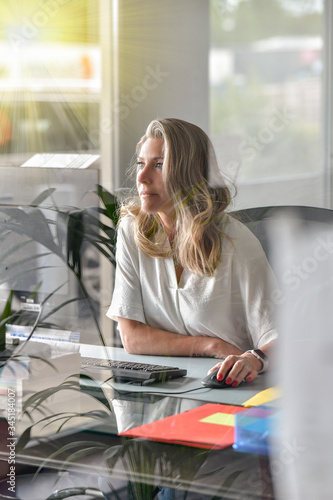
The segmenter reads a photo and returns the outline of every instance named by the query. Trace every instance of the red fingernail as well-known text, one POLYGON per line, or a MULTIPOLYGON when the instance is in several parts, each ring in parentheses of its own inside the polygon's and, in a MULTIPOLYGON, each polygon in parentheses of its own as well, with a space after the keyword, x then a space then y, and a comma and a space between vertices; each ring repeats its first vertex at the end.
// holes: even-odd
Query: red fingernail
POLYGON ((246 378, 246 381, 249 382, 252 380, 251 376, 250 376, 246 378))
POLYGON ((237 387, 238 383, 239 382, 235 381, 232 383, 232 387, 237 387))
POLYGON ((226 384, 230 384, 232 380, 229 376, 226 380, 226 384))

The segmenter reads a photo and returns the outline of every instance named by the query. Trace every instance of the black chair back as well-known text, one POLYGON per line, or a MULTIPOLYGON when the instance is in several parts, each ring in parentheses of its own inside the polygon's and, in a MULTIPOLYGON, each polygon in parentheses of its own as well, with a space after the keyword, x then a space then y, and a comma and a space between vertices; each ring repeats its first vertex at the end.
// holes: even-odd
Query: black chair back
POLYGON ((257 237, 261 244, 271 265, 275 265, 272 261, 272 252, 271 248, 272 240, 272 221, 278 218, 287 219, 291 222, 296 222, 304 229, 311 228, 315 225, 320 230, 329 227, 333 229, 333 210, 318 207, 302 206, 267 206, 263 207, 258 207, 239 210, 229 213, 234 217, 239 220, 249 228, 253 234, 257 237))

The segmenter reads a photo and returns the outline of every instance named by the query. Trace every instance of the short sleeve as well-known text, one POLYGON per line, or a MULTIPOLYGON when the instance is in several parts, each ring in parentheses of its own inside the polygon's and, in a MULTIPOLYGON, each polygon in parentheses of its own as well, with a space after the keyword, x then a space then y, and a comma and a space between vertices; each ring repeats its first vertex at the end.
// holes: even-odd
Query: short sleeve
POLYGON ((235 255, 237 261, 236 272, 238 275, 238 280, 241 297, 244 309, 244 316, 247 324, 244 325, 249 336, 249 340, 252 344, 254 348, 259 348, 278 337, 275 322, 275 306, 273 298, 275 292, 278 288, 277 280, 269 264, 265 253, 262 248, 260 243, 250 230, 243 226, 241 240, 235 245, 237 249, 235 255))
POLYGON ((142 297, 140 279, 140 271, 138 249, 134 241, 132 226, 132 218, 129 216, 123 219, 118 229, 116 256, 116 268, 114 289, 111 304, 106 314, 108 317, 117 321, 118 317, 135 320, 140 322, 145 323, 145 318, 142 297))

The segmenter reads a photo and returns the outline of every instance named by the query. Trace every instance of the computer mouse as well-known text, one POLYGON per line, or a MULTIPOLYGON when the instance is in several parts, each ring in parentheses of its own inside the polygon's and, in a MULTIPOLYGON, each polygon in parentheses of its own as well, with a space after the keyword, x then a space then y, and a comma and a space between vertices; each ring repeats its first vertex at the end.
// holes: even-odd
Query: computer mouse
POLYGON ((219 381, 216 377, 218 370, 219 369, 215 369, 215 370, 208 374, 202 381, 202 385, 206 387, 213 388, 228 388, 232 387, 232 385, 225 382, 227 378, 228 374, 231 370, 231 369, 227 372, 223 380, 219 381))

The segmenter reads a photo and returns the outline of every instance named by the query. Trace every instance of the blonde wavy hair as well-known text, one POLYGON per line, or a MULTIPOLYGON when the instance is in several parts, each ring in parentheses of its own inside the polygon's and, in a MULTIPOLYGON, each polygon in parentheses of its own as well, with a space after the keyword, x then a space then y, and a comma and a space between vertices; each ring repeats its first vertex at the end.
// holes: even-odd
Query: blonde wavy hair
POLYGON ((136 243, 141 250, 150 256, 157 258, 172 257, 185 268, 199 275, 212 276, 221 258, 223 227, 222 221, 224 213, 231 200, 231 194, 218 167, 212 144, 205 132, 197 126, 179 119, 166 118, 153 120, 148 126, 145 134, 138 143, 136 149, 137 157, 145 141, 149 138, 158 138, 164 140, 164 159, 162 172, 166 189, 173 201, 175 212, 175 225, 174 236, 171 246, 166 244, 167 236, 158 213, 146 213, 141 210, 140 201, 138 195, 124 202, 121 212, 122 217, 131 214, 134 218, 134 235, 136 243))

